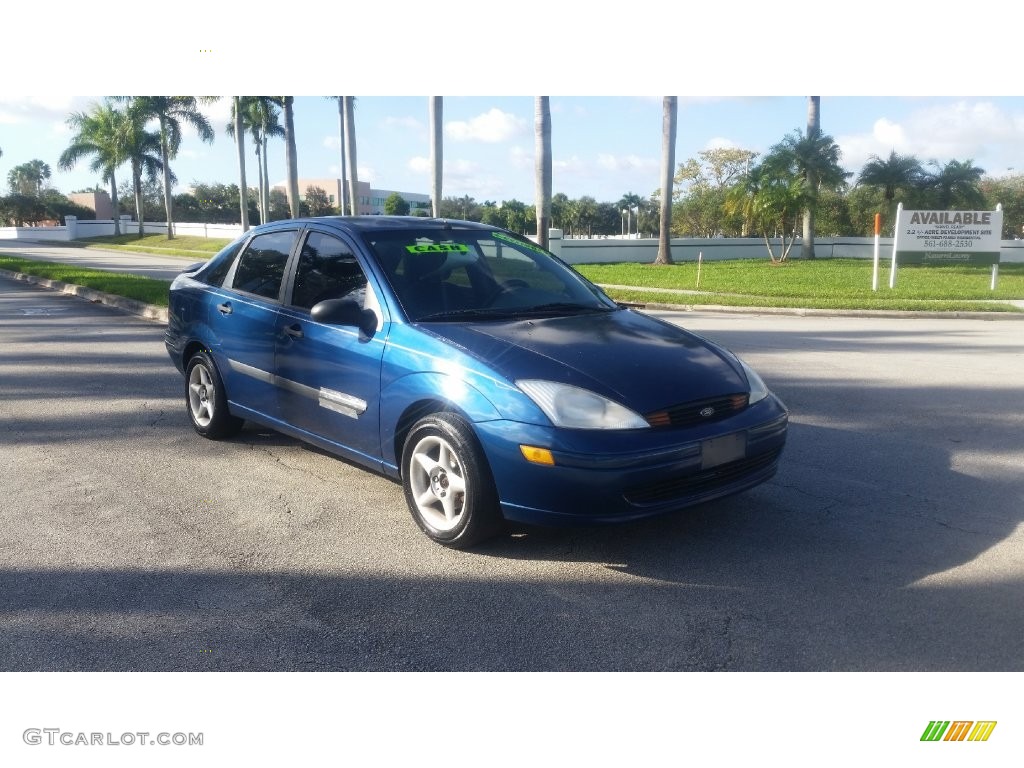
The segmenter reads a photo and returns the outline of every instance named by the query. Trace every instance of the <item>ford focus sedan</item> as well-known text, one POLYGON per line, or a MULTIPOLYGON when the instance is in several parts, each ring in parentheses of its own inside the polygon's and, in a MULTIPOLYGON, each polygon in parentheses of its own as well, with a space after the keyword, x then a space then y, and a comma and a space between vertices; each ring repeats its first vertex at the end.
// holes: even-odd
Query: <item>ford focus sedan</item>
POLYGON ((787 432, 787 411, 755 372, 732 353, 693 333, 617 304, 563 262, 530 241, 502 229, 470 222, 404 217, 329 217, 280 221, 253 229, 206 263, 187 270, 171 284, 166 349, 185 379, 185 402, 194 430, 210 440, 231 437, 249 419, 401 481, 412 518, 428 537, 446 546, 465 547, 501 531, 506 521, 543 525, 614 523, 665 513, 749 489, 775 474, 787 432))

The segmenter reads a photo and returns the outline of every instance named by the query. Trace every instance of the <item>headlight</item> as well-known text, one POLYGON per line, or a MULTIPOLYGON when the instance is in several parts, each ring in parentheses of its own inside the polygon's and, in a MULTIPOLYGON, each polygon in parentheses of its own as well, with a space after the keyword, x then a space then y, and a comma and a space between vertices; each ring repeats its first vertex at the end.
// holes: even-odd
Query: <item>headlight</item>
POLYGON ((545 413, 555 426, 582 429, 631 429, 646 428, 650 426, 641 416, 620 404, 582 388, 543 380, 520 380, 515 383, 545 413))
POLYGON ((741 360, 737 358, 744 371, 750 387, 750 392, 748 404, 753 404, 768 397, 769 391, 762 379, 751 367, 741 360))

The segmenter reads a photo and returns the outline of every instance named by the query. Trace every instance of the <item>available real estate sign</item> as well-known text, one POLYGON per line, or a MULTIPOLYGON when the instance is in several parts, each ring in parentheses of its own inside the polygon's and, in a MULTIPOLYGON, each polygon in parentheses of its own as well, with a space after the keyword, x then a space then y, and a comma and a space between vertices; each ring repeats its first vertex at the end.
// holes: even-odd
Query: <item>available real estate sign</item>
POLYGON ((896 261, 901 264, 957 264, 994 265, 999 264, 1003 214, 1002 210, 988 211, 920 211, 899 209, 894 247, 896 261))

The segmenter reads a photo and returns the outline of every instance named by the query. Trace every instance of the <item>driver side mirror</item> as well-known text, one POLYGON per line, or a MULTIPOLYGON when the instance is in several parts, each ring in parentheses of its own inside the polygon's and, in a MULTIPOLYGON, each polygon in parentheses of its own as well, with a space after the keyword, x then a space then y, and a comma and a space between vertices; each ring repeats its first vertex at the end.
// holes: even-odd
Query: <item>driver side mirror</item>
POLYGON ((374 312, 364 308, 357 302, 351 299, 328 299, 315 304, 311 309, 311 318, 319 323, 357 327, 363 334, 370 335, 377 329, 377 318, 374 312))

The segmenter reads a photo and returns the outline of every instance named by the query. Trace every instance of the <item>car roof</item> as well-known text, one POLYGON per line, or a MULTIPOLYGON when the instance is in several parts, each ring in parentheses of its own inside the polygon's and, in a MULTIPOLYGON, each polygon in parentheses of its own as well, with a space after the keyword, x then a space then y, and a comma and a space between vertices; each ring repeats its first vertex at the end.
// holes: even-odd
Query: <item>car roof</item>
POLYGON ((262 230, 264 226, 269 228, 275 225, 320 224, 358 232, 417 230, 471 229, 491 231, 499 228, 477 222, 451 219, 403 216, 362 215, 364 216, 339 216, 305 217, 275 221, 252 229, 262 230))

